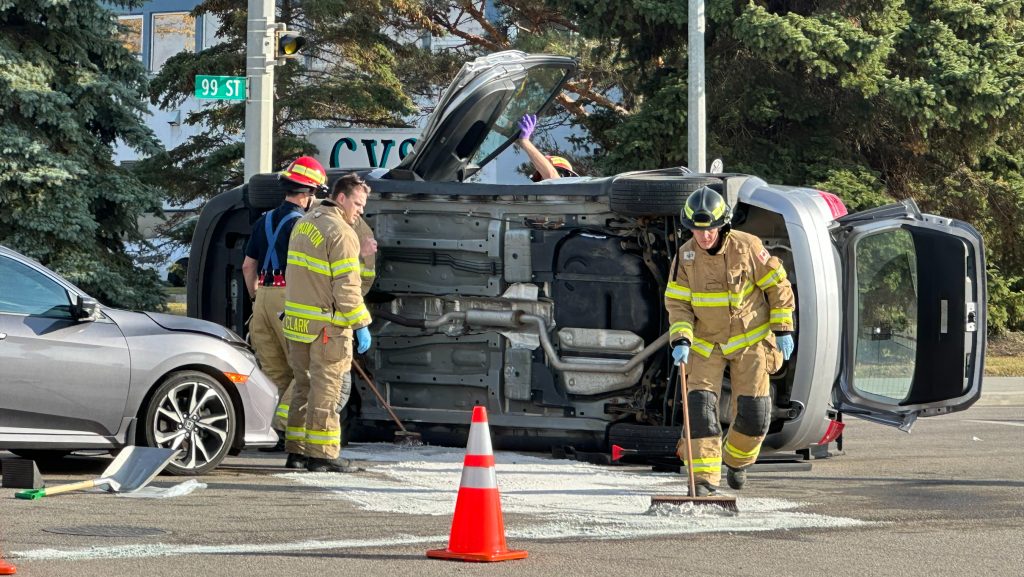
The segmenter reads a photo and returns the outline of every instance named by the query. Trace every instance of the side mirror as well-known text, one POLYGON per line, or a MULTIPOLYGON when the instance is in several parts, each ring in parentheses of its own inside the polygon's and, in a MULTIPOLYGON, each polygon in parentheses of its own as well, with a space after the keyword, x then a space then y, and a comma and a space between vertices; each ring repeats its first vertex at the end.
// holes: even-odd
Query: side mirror
POLYGON ((724 164, 721 158, 715 158, 711 164, 709 171, 709 173, 714 174, 721 174, 724 170, 724 164))
POLYGON ((72 318, 77 321, 93 321, 96 317, 98 306, 98 301, 90 297, 78 295, 69 294, 73 302, 70 309, 72 318))

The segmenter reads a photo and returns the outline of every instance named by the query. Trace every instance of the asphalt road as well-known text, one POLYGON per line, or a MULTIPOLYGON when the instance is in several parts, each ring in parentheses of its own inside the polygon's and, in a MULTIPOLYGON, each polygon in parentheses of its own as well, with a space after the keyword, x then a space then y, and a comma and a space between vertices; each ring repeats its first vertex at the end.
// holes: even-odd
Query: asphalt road
MULTIPOLYGON (((706 531, 683 535, 612 540, 604 539, 510 540, 509 546, 529 550, 529 559, 485 565, 471 565, 425 559, 425 549, 445 546, 450 517, 375 512, 355 506, 352 502, 277 475, 281 456, 250 452, 231 459, 216 473, 201 480, 209 486, 186 496, 163 500, 137 500, 96 493, 70 494, 37 501, 15 500, 11 489, 0 491, 0 546, 23 576, 227 576, 390 575, 394 576, 475 575, 641 575, 653 577, 693 574, 768 577, 825 575, 850 576, 1024 575, 1024 379, 986 379, 984 399, 966 412, 918 421, 910 435, 874 424, 848 418, 843 455, 811 462, 811 470, 755 470, 739 500, 780 499, 798 504, 793 514, 860 520, 864 524, 843 528, 825 527, 762 531, 706 531), (130 536, 94 537, 60 534, 50 530, 83 527, 128 528, 130 536), (142 536, 144 528, 162 531, 160 535, 142 536)), ((75 457, 43 470, 48 484, 97 477, 109 459, 75 457)), ((506 513, 506 526, 529 521, 506 513)), ((651 475, 647 467, 628 469, 638 475, 651 475)))

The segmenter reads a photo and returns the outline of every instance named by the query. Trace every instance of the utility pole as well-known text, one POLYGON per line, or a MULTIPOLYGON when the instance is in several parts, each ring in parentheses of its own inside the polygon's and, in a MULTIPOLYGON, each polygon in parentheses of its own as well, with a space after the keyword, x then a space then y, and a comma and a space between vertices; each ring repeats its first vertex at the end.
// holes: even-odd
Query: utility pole
POLYGON ((272 167, 272 147, 274 88, 274 52, 276 48, 275 25, 275 0, 248 0, 248 11, 246 65, 247 84, 250 92, 246 102, 245 120, 244 175, 245 183, 254 174, 270 172, 272 167))
POLYGON ((706 131, 704 55, 705 39, 705 0, 689 0, 688 7, 688 131, 688 166, 693 172, 704 173, 706 166, 706 131))

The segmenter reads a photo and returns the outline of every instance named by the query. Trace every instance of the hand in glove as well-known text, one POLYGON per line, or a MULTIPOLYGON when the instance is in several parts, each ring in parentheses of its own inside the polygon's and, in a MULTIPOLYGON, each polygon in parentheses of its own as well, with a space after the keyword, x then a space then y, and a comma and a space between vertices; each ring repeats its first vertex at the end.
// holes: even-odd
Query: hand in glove
POLYGON ((531 136, 535 129, 537 121, 536 115, 530 114, 525 114, 518 122, 518 127, 520 130, 519 138, 525 140, 530 140, 531 136))
POLYGON ((776 343, 783 356, 783 359, 788 361, 793 353, 795 347, 795 343, 792 335, 787 335, 776 336, 776 343))
POLYGON ((357 342, 357 354, 363 354, 370 348, 372 339, 368 327, 363 327, 355 331, 355 335, 357 342))
POLYGON ((690 346, 686 344, 680 344, 673 347, 672 352, 674 363, 677 367, 680 363, 687 364, 690 350, 690 346))

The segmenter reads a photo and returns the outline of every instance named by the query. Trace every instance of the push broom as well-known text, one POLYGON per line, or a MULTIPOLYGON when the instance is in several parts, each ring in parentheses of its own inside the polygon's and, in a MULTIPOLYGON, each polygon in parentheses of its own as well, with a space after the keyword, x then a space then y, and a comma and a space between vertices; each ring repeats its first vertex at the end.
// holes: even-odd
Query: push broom
POLYGON ((701 497, 696 495, 696 488, 693 470, 693 466, 686 380, 686 365, 682 362, 679 367, 680 387, 682 401, 683 425, 686 461, 688 477, 688 495, 655 495, 651 497, 651 506, 666 503, 675 504, 690 503, 700 506, 717 506, 733 512, 738 512, 736 497, 718 495, 701 497))
POLYGON ((357 360, 353 359, 352 364, 364 382, 366 382, 381 404, 387 411, 394 422, 398 426, 399 430, 395 432, 394 443, 399 445, 415 447, 424 445, 420 433, 408 431, 392 409, 390 405, 384 398, 372 379, 365 371, 357 360))

